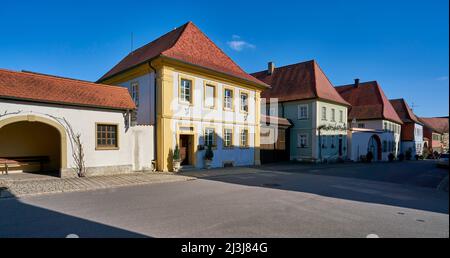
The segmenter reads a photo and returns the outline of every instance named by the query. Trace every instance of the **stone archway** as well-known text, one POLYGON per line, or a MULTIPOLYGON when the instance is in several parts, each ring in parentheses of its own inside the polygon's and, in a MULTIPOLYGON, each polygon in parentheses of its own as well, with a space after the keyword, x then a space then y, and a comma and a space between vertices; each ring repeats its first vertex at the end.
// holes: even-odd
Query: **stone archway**
MULTIPOLYGON (((58 149, 59 153, 58 158, 59 159, 57 163, 58 165, 59 175, 61 175, 62 170, 67 169, 67 136, 65 128, 60 124, 52 119, 40 116, 34 115, 19 115, 0 120, 0 133, 2 129, 7 130, 9 127, 10 135, 13 128, 14 127, 15 134, 26 133, 26 129, 34 130, 32 128, 41 128, 41 131, 46 128, 50 131, 52 131, 56 134, 56 138, 59 139, 58 149), (36 123, 34 127, 30 126, 32 123, 36 123), (18 128, 24 130, 17 130, 18 128)), ((8 149, 2 149, 3 156, 6 152, 6 156, 11 156, 8 153, 8 149)), ((11 151, 11 154, 21 153, 21 151, 16 149, 17 150, 11 151)), ((34 150, 30 153, 39 153, 34 150)), ((26 149, 22 152, 26 155, 26 149)))
POLYGON ((382 160, 382 146, 380 137, 377 135, 375 134, 371 136, 368 143, 368 151, 370 151, 374 154, 374 158, 378 159, 376 160, 378 161, 382 160))

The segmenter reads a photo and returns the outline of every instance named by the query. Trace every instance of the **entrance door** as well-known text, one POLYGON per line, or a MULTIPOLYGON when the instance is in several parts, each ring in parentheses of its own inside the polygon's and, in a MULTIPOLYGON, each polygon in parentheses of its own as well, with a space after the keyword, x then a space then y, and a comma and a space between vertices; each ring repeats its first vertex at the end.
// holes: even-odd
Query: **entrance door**
POLYGON ((192 141, 191 143, 191 136, 189 135, 180 135, 180 151, 181 165, 190 165, 191 153, 190 153, 192 141))

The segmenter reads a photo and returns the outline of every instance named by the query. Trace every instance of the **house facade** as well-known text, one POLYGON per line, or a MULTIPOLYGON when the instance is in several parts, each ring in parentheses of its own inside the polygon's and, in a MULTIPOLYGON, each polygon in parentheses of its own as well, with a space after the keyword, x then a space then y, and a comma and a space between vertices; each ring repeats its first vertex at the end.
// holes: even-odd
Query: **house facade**
POLYGON ((317 63, 313 60, 306 62, 275 68, 273 63, 269 63, 267 70, 251 74, 256 78, 272 86, 262 93, 263 104, 262 111, 265 115, 282 117, 288 119, 291 123, 289 142, 291 160, 308 161, 316 162, 321 161, 343 159, 347 158, 347 116, 349 104, 337 93, 333 86, 317 63))
MULTIPOLYGON (((64 177, 75 177, 82 167, 85 175, 98 175, 128 173, 135 171, 150 170, 152 166, 151 161, 152 149, 141 143, 146 142, 152 143, 152 127, 136 126, 132 116, 135 106, 127 91, 122 88, 70 79, 27 72, 19 72, 4 70, 0 70, 0 158, 13 163, 9 166, 8 173, 37 172, 64 177)), ((5 172, 5 166, 0 166, 0 171, 5 172)))
POLYGON ((426 147, 429 153, 436 152, 441 153, 445 153, 449 151, 448 139, 449 131, 449 122, 448 117, 436 117, 428 118, 422 117, 418 119, 424 124, 423 128, 424 128, 423 134, 425 147, 426 147))
POLYGON ((335 88, 343 98, 351 104, 349 111, 348 120, 350 124, 351 128, 369 129, 377 131, 389 132, 392 136, 377 133, 367 139, 372 142, 369 149, 359 148, 363 153, 371 151, 375 160, 387 160, 390 153, 396 156, 399 154, 400 146, 401 126, 403 123, 379 85, 376 81, 361 83, 356 79, 354 84, 339 86, 335 88))
POLYGON ((401 127, 401 146, 400 151, 404 154, 409 151, 411 152, 412 156, 419 155, 419 156, 423 154, 423 125, 415 115, 404 99, 395 99, 390 101, 398 115, 402 120, 403 123, 401 127))
POLYGON ((203 168, 205 151, 208 145, 212 146, 214 156, 212 167, 260 165, 260 92, 270 86, 247 74, 191 22, 189 22, 131 53, 101 78, 98 82, 121 86, 128 89, 137 106, 137 120, 139 124, 156 126, 155 136, 156 142, 155 150, 157 171, 173 171, 172 161, 174 150, 178 145, 183 167, 203 168))

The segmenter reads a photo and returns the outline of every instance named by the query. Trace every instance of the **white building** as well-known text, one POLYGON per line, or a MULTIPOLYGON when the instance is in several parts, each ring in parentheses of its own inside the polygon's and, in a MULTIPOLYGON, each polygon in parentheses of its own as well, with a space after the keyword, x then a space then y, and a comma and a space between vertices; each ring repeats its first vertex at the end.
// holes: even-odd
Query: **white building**
POLYGON ((269 86, 246 73, 193 24, 189 22, 129 54, 98 81, 103 83, 128 88, 137 105, 137 124, 156 126, 156 163, 158 171, 173 171, 173 154, 177 145, 180 150, 183 168, 203 168, 206 145, 212 145, 214 156, 212 167, 256 165, 260 164, 260 92, 269 86))
MULTIPOLYGON (((356 79, 354 84, 336 87, 336 89, 343 98, 352 105, 349 111, 348 118, 352 128, 356 128, 369 129, 377 131, 385 131, 393 136, 378 136, 379 141, 375 141, 377 153, 373 153, 375 160, 387 160, 390 153, 397 157, 400 150, 400 141, 402 120, 400 118, 379 85, 376 81, 361 83, 356 79)), ((357 149, 366 153, 360 154, 365 156, 370 149, 363 148, 367 143, 361 140, 362 146, 355 148, 355 143, 351 143, 353 152, 357 149)), ((356 153, 351 153, 349 157, 355 157, 356 153)), ((350 130, 352 132, 360 134, 360 131, 350 130)), ((352 137, 352 139, 358 139, 359 136, 352 137)))
POLYGON ((27 72, 16 72, 5 70, 0 70, 0 159, 5 161, 0 168, 4 172, 8 162, 9 173, 24 172, 36 172, 54 174, 63 177, 76 176, 82 167, 86 175, 98 175, 122 173, 151 169, 152 163, 153 128, 149 126, 132 126, 132 115, 135 106, 127 90, 120 87, 96 84, 88 82, 27 72), (77 144, 78 139, 81 144, 77 144))
POLYGON ((423 140, 423 124, 415 115, 404 99, 396 99, 394 100, 390 100, 398 115, 402 119, 401 146, 401 152, 405 154, 410 150, 412 157, 419 154, 419 156, 423 154, 424 141, 423 140))

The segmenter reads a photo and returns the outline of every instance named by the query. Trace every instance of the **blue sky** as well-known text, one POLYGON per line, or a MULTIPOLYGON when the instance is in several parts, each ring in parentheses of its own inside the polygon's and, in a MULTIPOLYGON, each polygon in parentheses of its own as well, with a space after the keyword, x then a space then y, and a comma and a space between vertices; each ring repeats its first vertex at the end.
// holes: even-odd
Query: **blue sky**
POLYGON ((389 98, 403 98, 416 105, 415 112, 421 116, 448 116, 449 96, 449 0, 409 1, 404 0, 390 1, 355 1, 351 0, 317 1, 232 1, 113 1, 18 1, 4 0, 0 7, 0 68, 16 70, 27 70, 95 81, 130 51, 131 32, 134 34, 134 46, 140 46, 191 20, 248 73, 266 69, 267 61, 274 61, 279 66, 315 59, 335 85, 352 83, 354 78, 359 78, 363 81, 378 80, 389 98))

